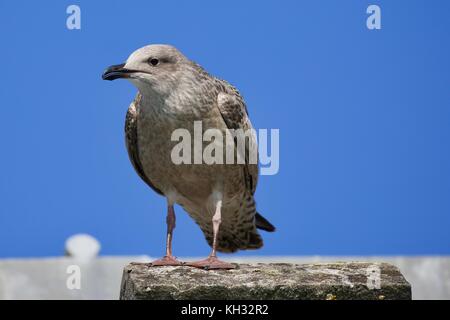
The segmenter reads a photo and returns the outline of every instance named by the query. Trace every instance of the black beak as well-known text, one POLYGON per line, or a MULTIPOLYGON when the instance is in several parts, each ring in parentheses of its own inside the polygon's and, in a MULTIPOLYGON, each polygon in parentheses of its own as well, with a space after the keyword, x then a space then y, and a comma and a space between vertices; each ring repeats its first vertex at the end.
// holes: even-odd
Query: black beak
POLYGON ((120 78, 127 78, 130 73, 135 72, 124 68, 125 64, 123 64, 125 63, 117 65, 113 65, 107 68, 102 75, 102 79, 111 81, 120 78))

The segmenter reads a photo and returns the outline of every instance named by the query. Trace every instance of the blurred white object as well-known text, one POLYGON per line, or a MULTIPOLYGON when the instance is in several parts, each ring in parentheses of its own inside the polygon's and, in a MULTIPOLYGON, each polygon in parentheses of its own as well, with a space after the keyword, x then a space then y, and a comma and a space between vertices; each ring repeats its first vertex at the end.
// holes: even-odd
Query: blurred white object
POLYGON ((81 260, 85 261, 90 260, 98 256, 101 246, 98 240, 90 235, 86 234, 77 234, 70 237, 66 240, 65 247, 66 255, 81 260))

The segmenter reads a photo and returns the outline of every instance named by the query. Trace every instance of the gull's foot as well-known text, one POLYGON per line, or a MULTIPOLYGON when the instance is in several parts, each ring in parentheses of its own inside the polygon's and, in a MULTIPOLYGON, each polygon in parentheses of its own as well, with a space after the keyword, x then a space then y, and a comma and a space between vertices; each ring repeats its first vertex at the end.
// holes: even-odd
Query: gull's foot
POLYGON ((216 270, 220 269, 224 270, 235 269, 236 265, 219 260, 217 257, 209 257, 205 259, 200 261, 186 263, 187 267, 188 266, 199 268, 206 270, 216 270))
POLYGON ((184 265, 184 263, 178 260, 173 256, 164 256, 163 258, 156 260, 150 263, 151 266, 179 266, 184 265))

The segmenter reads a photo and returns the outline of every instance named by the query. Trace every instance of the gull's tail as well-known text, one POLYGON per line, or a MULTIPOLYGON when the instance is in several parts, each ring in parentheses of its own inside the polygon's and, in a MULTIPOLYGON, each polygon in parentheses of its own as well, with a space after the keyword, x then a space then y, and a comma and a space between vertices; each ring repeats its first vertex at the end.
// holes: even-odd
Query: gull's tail
MULTIPOLYGON (((271 232, 275 231, 275 227, 267 220, 256 211, 256 207, 253 195, 249 194, 244 194, 239 208, 222 207, 222 222, 219 229, 217 247, 217 251, 230 253, 239 250, 245 250, 258 249, 263 246, 263 239, 256 228, 271 232)), ((202 230, 209 245, 212 246, 213 242, 213 236, 212 223, 198 223, 202 230)))
POLYGON ((274 232, 276 229, 269 221, 260 214, 257 212, 256 211, 255 219, 256 227, 259 229, 269 232, 274 232))

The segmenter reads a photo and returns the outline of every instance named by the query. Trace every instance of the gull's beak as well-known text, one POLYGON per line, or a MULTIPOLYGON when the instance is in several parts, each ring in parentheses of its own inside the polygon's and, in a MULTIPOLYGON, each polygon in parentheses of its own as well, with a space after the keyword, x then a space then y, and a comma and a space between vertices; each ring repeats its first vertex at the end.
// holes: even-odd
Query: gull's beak
POLYGON ((135 72, 124 68, 125 64, 125 63, 117 65, 113 65, 107 68, 102 75, 102 79, 105 80, 109 80, 111 81, 120 78, 128 78, 130 73, 135 72))

